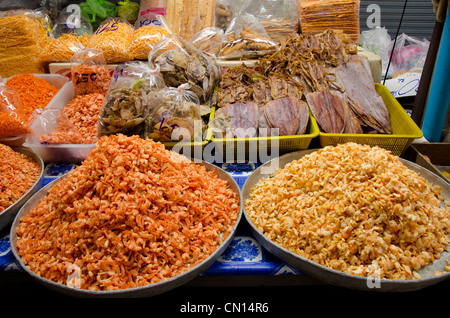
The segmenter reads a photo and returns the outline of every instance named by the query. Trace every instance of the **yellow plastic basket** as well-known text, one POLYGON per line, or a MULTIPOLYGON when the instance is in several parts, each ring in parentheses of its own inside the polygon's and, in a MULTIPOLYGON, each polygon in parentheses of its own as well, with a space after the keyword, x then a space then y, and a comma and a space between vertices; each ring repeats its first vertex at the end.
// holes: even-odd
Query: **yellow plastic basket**
POLYGON ((392 128, 392 134, 336 134, 319 132, 319 140, 322 147, 350 142, 354 142, 360 144, 364 144, 372 146, 377 146, 390 151, 394 155, 400 156, 411 145, 414 140, 423 136, 423 134, 421 130, 415 123, 400 104, 384 85, 375 83, 375 89, 382 98, 388 110, 392 128))
POLYGON ((262 160, 265 155, 272 157, 283 153, 300 150, 307 149, 313 139, 319 135, 319 126, 310 112, 308 125, 305 134, 299 135, 260 137, 232 138, 217 138, 212 132, 211 137, 212 148, 213 146, 216 152, 218 151, 228 159, 230 155, 238 159, 245 158, 245 160, 262 160))

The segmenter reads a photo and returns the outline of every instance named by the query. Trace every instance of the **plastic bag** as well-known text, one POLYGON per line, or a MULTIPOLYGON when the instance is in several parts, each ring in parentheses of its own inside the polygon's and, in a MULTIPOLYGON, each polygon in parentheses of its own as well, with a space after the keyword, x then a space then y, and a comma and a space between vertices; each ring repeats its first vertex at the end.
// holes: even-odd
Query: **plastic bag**
POLYGON ((93 33, 93 28, 91 24, 88 19, 80 14, 77 14, 77 12, 74 8, 68 6, 61 10, 57 19, 56 19, 52 29, 51 34, 54 38, 58 38, 63 34, 71 34, 76 36, 80 36, 85 34, 92 35, 93 33))
POLYGON ((98 141, 97 126, 99 112, 103 105, 104 99, 103 95, 96 93, 80 95, 70 100, 62 109, 54 107, 50 109, 45 109, 37 115, 32 127, 36 127, 36 124, 45 124, 47 120, 57 121, 57 125, 54 129, 41 132, 39 136, 39 140, 41 144, 92 144, 98 141))
MULTIPOLYGON (((388 66, 390 56, 390 52, 392 45, 392 41, 390 36, 386 28, 381 28, 377 27, 372 29, 361 32, 360 39, 360 43, 362 47, 376 54, 381 57, 382 61, 382 76, 386 75, 387 64, 388 66)), ((388 77, 391 77, 393 72, 391 71, 388 77)))
POLYGON ((172 87, 177 87, 185 83, 189 83, 190 88, 198 97, 201 103, 206 104, 210 102, 212 95, 214 89, 220 80, 220 69, 217 64, 215 58, 200 51, 176 34, 171 34, 166 36, 154 46, 149 55, 149 62, 152 66, 158 64, 167 86, 172 87))
POLYGON ((3 77, 9 77, 18 74, 28 73, 32 74, 45 73, 44 62, 38 58, 40 51, 46 44, 49 39, 46 27, 41 21, 41 17, 33 12, 35 11, 17 10, 16 13, 7 11, 5 12, 0 12, 0 75, 3 77))
POLYGON ((32 108, 23 106, 19 94, 13 89, 2 84, 0 87, 0 138, 3 138, 19 136, 28 133, 28 118, 32 112, 32 108))
POLYGON ((102 22, 96 31, 91 37, 86 45, 86 48, 93 48, 102 50, 107 63, 118 63, 132 60, 131 59, 128 48, 132 41, 134 32, 133 26, 128 22, 121 18, 115 17, 113 18, 108 18, 102 22))
POLYGON ((238 10, 238 15, 249 14, 258 19, 271 40, 278 43, 288 35, 293 32, 297 32, 299 27, 299 20, 298 15, 297 0, 284 0, 282 5, 275 1, 265 0, 244 0, 238 10))
MULTIPOLYGON (((47 134, 43 133, 39 135, 39 144, 83 144, 85 140, 83 139, 73 123, 70 120, 66 114, 62 110, 61 112, 54 110, 41 110, 40 112, 36 112, 34 116, 34 123, 38 123, 43 124, 44 128, 48 123, 50 121, 57 123, 56 127, 47 134)), ((35 131, 32 132, 35 134, 35 131)))
POLYGON ((217 56, 221 49, 225 38, 225 33, 221 28, 215 27, 208 27, 194 35, 190 42, 198 49, 203 52, 210 54, 214 56, 217 56))
POLYGON ((135 29, 132 41, 128 49, 130 54, 133 59, 142 60, 148 60, 148 56, 151 50, 155 44, 163 38, 163 36, 171 33, 166 24, 164 17, 160 15, 156 15, 151 13, 148 13, 138 18, 134 25, 135 29))
POLYGON ((152 114, 151 130, 148 137, 156 141, 202 141, 203 132, 206 130, 206 125, 201 116, 208 114, 212 110, 208 107, 201 105, 197 95, 189 89, 189 84, 185 83, 176 88, 172 87, 168 87, 159 91, 158 105, 152 114))
POLYGON ((110 135, 120 133, 127 135, 140 135, 143 139, 147 137, 150 130, 152 113, 157 104, 157 92, 165 87, 164 81, 159 71, 159 67, 152 68, 146 63, 138 61, 123 63, 117 66, 113 74, 110 86, 106 96, 105 102, 99 116, 98 132, 100 136, 110 135))
POLYGON ((130 2, 129 0, 126 0, 122 1, 118 1, 117 6, 117 12, 118 16, 126 20, 131 23, 135 22, 138 16, 139 8, 139 4, 135 2, 130 2))
POLYGON ((234 5, 232 4, 232 0, 219 0, 217 1, 216 12, 216 22, 215 26, 225 31, 228 27, 233 15, 234 5))
MULTIPOLYGON (((407 35, 403 33, 397 37, 396 46, 395 44, 394 52, 392 55, 391 65, 394 71, 394 76, 406 72, 420 72, 423 68, 426 58, 429 46, 429 41, 425 38, 421 40, 417 38, 407 35)), ((393 45, 393 40, 392 42, 391 48, 393 45)))
POLYGON ((70 61, 71 65, 71 76, 73 85, 74 97, 81 95, 95 93, 106 94, 107 90, 108 90, 111 78, 110 72, 108 71, 106 61, 102 51, 97 49, 85 49, 75 54, 74 54, 70 61))
POLYGON ((38 57, 43 61, 48 62, 54 62, 69 61, 72 56, 84 48, 93 32, 90 22, 84 17, 75 13, 67 7, 61 11, 52 29, 50 39, 42 49, 38 57))
POLYGON ((267 54, 274 51, 276 48, 275 42, 271 40, 261 23, 255 16, 245 13, 234 17, 225 33, 225 37, 227 42, 223 47, 219 53, 219 56, 223 58, 233 59, 244 58, 256 58, 267 54))

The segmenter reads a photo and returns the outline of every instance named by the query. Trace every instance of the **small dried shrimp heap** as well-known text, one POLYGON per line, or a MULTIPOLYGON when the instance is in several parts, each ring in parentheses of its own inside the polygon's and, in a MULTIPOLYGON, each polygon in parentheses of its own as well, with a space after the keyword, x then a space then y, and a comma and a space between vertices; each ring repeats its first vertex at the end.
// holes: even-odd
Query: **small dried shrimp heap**
POLYGON ((450 242, 450 210, 442 205, 438 189, 418 174, 401 163, 399 158, 380 148, 347 143, 333 147, 329 146, 288 164, 269 178, 260 180, 251 190, 250 198, 245 202, 246 213, 256 227, 273 242, 301 256, 327 267, 354 275, 392 279, 415 279, 420 277, 416 271, 437 259, 450 242))
POLYGON ((25 265, 38 275, 58 283, 89 290, 113 290, 131 288, 158 282, 177 275, 197 265, 210 256, 230 233, 237 221, 240 207, 239 197, 228 187, 227 182, 205 168, 174 152, 166 150, 162 144, 136 136, 128 137, 121 134, 102 138, 84 162, 51 188, 46 196, 19 221, 17 246, 18 252, 25 265), (71 280, 76 276, 79 280, 71 280))
POLYGON ((30 157, 26 156, 27 155, 15 151, 8 146, 0 143, 0 213, 8 208, 24 195, 33 185, 39 177, 41 170, 38 164, 30 157))

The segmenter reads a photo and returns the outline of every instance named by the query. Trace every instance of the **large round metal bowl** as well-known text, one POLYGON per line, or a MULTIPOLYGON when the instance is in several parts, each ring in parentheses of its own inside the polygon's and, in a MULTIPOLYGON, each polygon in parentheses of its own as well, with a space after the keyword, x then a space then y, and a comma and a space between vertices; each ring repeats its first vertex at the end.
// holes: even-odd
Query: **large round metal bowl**
POLYGON ((11 224, 19 210, 22 206, 42 185, 43 178, 44 172, 44 163, 42 159, 38 155, 31 151, 24 148, 18 147, 10 147, 15 151, 26 155, 34 160, 38 165, 40 169, 40 174, 38 178, 35 182, 30 189, 29 189, 15 202, 6 209, 0 212, 0 231, 6 227, 11 224))
MULTIPOLYGON (((440 258, 433 263, 425 267, 417 272, 421 275, 421 279, 411 280, 377 279, 375 278, 358 276, 346 273, 326 267, 296 254, 268 239, 252 222, 244 209, 244 215, 250 226, 254 236, 261 245, 276 257, 304 273, 309 276, 329 284, 359 290, 369 291, 398 292, 419 290, 450 278, 450 272, 445 272, 446 260, 450 260, 450 253, 446 252, 442 253, 440 258), (445 273, 435 276, 435 271, 443 272, 445 273)), ((287 164, 317 150, 318 149, 309 149, 290 153, 274 159, 261 166, 252 173, 246 181, 242 190, 242 195, 244 202, 250 197, 251 190, 256 183, 261 179, 270 177, 270 175, 276 172, 277 168, 282 168, 287 164)), ((401 162, 409 168, 419 173, 431 183, 440 187, 445 200, 450 200, 450 187, 445 181, 433 173, 414 163, 400 158, 401 162)))
POLYGON ((43 285, 51 290, 73 297, 88 298, 138 298, 154 296, 168 291, 183 285, 200 274, 212 265, 215 260, 221 256, 232 240, 235 234, 238 225, 243 213, 243 209, 242 198, 239 186, 233 178, 225 171, 213 165, 206 162, 197 163, 204 166, 209 171, 214 171, 220 179, 226 180, 230 189, 237 194, 240 201, 240 208, 238 218, 230 234, 226 237, 218 248, 206 259, 201 263, 190 269, 178 275, 156 283, 138 287, 126 289, 107 291, 94 291, 72 287, 54 282, 44 278, 31 271, 23 262, 19 255, 16 247, 17 237, 16 231, 20 223, 20 219, 27 214, 29 210, 33 209, 52 187, 56 183, 67 176, 66 174, 48 184, 35 194, 21 209, 17 215, 12 225, 10 234, 11 248, 14 255, 23 269, 36 280, 43 285))

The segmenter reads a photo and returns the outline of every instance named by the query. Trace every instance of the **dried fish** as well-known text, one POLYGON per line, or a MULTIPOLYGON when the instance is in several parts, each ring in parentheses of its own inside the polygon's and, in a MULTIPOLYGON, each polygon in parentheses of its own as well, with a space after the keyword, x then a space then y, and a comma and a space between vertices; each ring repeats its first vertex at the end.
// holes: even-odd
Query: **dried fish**
POLYGON ((327 67, 331 66, 335 67, 348 61, 352 55, 357 54, 357 48, 343 35, 331 30, 327 30, 319 34, 313 35, 295 34, 289 34, 280 44, 280 49, 268 56, 262 57, 260 61, 261 72, 265 75, 274 72, 283 70, 301 82, 307 85, 307 89, 310 91, 320 90, 328 86, 327 73, 327 67))
MULTIPOLYGON (((321 129, 329 133, 363 133, 370 129, 382 133, 392 133, 388 110, 381 97, 376 92, 370 68, 366 59, 356 55, 358 48, 344 35, 332 30, 327 30, 318 34, 313 35, 297 34, 290 34, 281 42, 279 50, 269 56, 261 58, 260 67, 262 75, 267 77, 274 73, 284 72, 297 82, 304 84, 305 98, 321 129)), ((266 88, 261 85, 257 89, 259 100, 267 100, 263 94, 266 88)))
POLYGON ((259 117, 258 105, 254 102, 248 101, 246 102, 238 102, 219 108, 215 113, 215 117, 211 125, 217 134, 216 135, 222 134, 222 138, 225 132, 229 135, 226 136, 230 138, 237 137, 235 138, 255 137, 257 136, 257 132, 259 117), (230 128, 224 131, 223 128, 230 128))
POLYGON ((148 137, 158 141, 201 141, 204 133, 207 127, 202 117, 206 115, 211 111, 210 107, 200 104, 199 100, 196 94, 189 89, 189 84, 182 84, 179 88, 168 87, 163 89, 158 92, 158 98, 155 110, 151 117, 150 130, 148 137))
POLYGON ((148 106, 149 104, 143 103, 143 98, 142 91, 129 88, 122 87, 109 91, 106 99, 100 114, 99 123, 99 135, 101 136, 115 134, 120 132, 126 135, 139 135, 142 137, 146 136, 149 117, 152 112, 152 108, 148 106))
POLYGON ((304 102, 295 97, 282 97, 268 102, 263 108, 265 118, 266 118, 270 128, 278 129, 279 135, 284 136, 301 134, 305 133, 309 118, 308 105, 304 102))
POLYGON ((337 92, 332 92, 328 89, 322 89, 324 90, 306 93, 306 99, 310 109, 317 122, 322 130, 327 133, 342 133, 345 127, 346 111, 344 104, 346 101, 344 96, 337 92))
POLYGON ((345 91, 349 101, 349 105, 361 120, 368 126, 374 128, 377 132, 387 134, 392 133, 392 129, 387 108, 381 96, 376 92, 367 59, 365 57, 355 56, 349 61, 337 67, 335 71, 336 77, 335 85, 343 91, 345 91))

